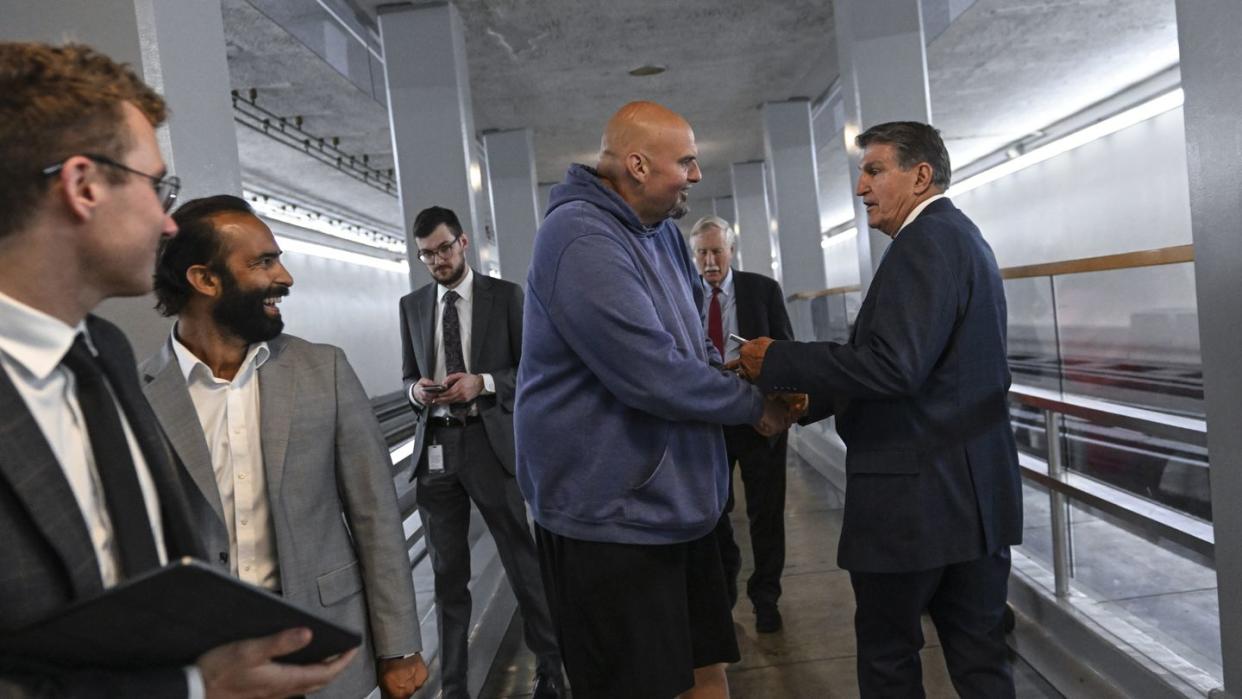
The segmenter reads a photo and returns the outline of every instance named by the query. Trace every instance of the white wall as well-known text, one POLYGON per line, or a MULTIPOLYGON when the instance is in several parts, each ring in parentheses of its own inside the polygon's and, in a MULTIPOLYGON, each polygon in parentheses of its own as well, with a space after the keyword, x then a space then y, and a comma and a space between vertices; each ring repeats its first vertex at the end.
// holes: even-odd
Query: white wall
POLYGON ((281 259, 294 278, 294 287, 281 306, 287 333, 312 341, 332 344, 342 348, 369 395, 373 397, 402 389, 402 375, 398 304, 399 298, 410 291, 406 272, 382 270, 295 252, 285 252, 281 259))
POLYGON ((1001 268, 1150 249, 1191 243, 1189 192, 1182 109, 1178 108, 953 198, 956 205, 976 223, 993 248, 1001 268))

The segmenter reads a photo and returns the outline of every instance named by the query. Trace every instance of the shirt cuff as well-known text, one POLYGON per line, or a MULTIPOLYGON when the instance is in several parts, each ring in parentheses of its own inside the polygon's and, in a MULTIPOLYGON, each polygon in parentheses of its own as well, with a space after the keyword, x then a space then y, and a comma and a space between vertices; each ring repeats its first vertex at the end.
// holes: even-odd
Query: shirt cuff
POLYGON ((187 687, 187 699, 205 699, 205 688, 200 670, 195 664, 183 667, 185 675, 187 687))
POLYGON ((483 373, 481 375, 483 379, 484 387, 483 385, 482 395, 490 395, 495 394, 495 384, 493 376, 489 373, 483 373))
POLYGON ((415 651, 402 655, 392 655, 382 656, 377 659, 381 660, 402 660, 410 658, 422 652, 420 651, 415 651))
POLYGON ((414 390, 414 386, 412 383, 407 391, 407 396, 411 404, 415 409, 421 411, 426 407, 415 398, 414 390))

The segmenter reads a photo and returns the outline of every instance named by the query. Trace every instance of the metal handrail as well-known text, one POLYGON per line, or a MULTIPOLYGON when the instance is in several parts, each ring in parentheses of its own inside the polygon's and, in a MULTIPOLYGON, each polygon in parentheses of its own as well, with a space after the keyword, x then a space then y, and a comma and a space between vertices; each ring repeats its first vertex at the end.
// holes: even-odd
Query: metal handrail
MULTIPOLYGON (((1139 268, 1190 262, 1194 262, 1194 247, 1190 244, 1093 257, 1072 259, 1040 264, 1006 267, 999 270, 1005 280, 1036 277, 1042 277, 1139 268)), ((787 301, 807 301, 820 297, 837 295, 860 291, 860 285, 847 285, 818 290, 796 292, 788 295, 787 301)))
POLYGON ((1069 510, 1071 498, 1154 536, 1168 540, 1213 560, 1215 555, 1213 526, 1209 523, 1103 482, 1067 469, 1061 447, 1061 425, 1063 416, 1070 416, 1109 426, 1121 427, 1149 434, 1196 439, 1206 434, 1205 421, 1101 401, 1093 398, 1015 384, 1008 393, 1012 401, 1042 411, 1048 449, 1046 462, 1026 454, 1018 455, 1023 478, 1048 489, 1050 499, 1054 573, 1056 594, 1064 598, 1069 592, 1069 579, 1074 575, 1069 510))

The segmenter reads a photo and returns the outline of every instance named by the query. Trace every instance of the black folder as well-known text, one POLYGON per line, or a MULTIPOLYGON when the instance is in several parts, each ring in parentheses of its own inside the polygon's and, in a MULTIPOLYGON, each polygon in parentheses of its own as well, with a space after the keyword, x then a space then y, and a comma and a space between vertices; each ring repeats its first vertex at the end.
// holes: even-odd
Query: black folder
POLYGON ((114 669, 118 670, 190 665, 207 650, 234 641, 269 635, 293 627, 307 627, 314 633, 309 645, 278 660, 302 665, 323 660, 359 645, 361 635, 308 612, 263 589, 241 581, 202 562, 185 557, 162 568, 124 582, 95 597, 77 603, 29 627, 0 636, 0 654, 68 668, 114 669))

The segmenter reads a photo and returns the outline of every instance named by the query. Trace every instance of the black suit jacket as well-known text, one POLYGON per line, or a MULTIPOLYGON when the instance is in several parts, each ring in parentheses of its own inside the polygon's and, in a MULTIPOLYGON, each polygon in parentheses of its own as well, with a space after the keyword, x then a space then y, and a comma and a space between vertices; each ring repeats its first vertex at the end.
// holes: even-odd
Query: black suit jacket
MULTIPOLYGON (((517 368, 521 354, 523 295, 521 286, 474 272, 471 323, 471 351, 467 366, 471 374, 487 373, 493 375, 495 395, 479 396, 476 400, 490 444, 505 469, 512 475, 515 471, 515 456, 513 415, 517 368)), ((403 297, 399 302, 400 314, 404 383, 407 397, 411 386, 424 376, 432 376, 435 368, 434 333, 437 308, 437 284, 432 282, 403 297)), ((429 411, 412 404, 419 416, 418 435, 423 435, 429 411)), ((425 446, 420 438, 412 458, 417 468, 425 446)))
POLYGON ((873 280, 848 343, 773 343, 767 352, 759 383, 765 390, 803 391, 813 396, 808 419, 823 419, 836 407, 838 431, 847 446, 847 491, 838 565, 859 572, 897 572, 922 570, 980 557, 1022 540, 1021 482, 1007 404, 1010 377, 1006 356, 1006 308, 1003 286, 994 255, 974 224, 946 198, 932 203, 898 235, 873 280))
MULTIPOLYGON (((63 471, 32 413, 4 370, 0 370, 0 633, 32 624, 75 602, 103 591, 96 555, 85 522, 63 471)), ((159 494, 166 549, 170 559, 186 555, 202 558, 202 547, 193 531, 181 469, 175 463, 152 412, 139 387, 133 350, 119 328, 99 318, 88 317, 87 326, 101 363, 143 453, 159 494)), ((181 668, 152 669, 144 672, 43 672, 9 658, 0 658, 0 696, 51 696, 180 696, 186 691, 181 668)))
MULTIPOLYGON (((780 285, 775 280, 760 274, 740 271, 732 270, 738 333, 743 338, 750 339, 765 337, 787 341, 795 339, 780 285)), ((774 445, 782 435, 765 438, 748 425, 731 425, 723 427, 729 454, 741 455, 755 448, 774 445)))

